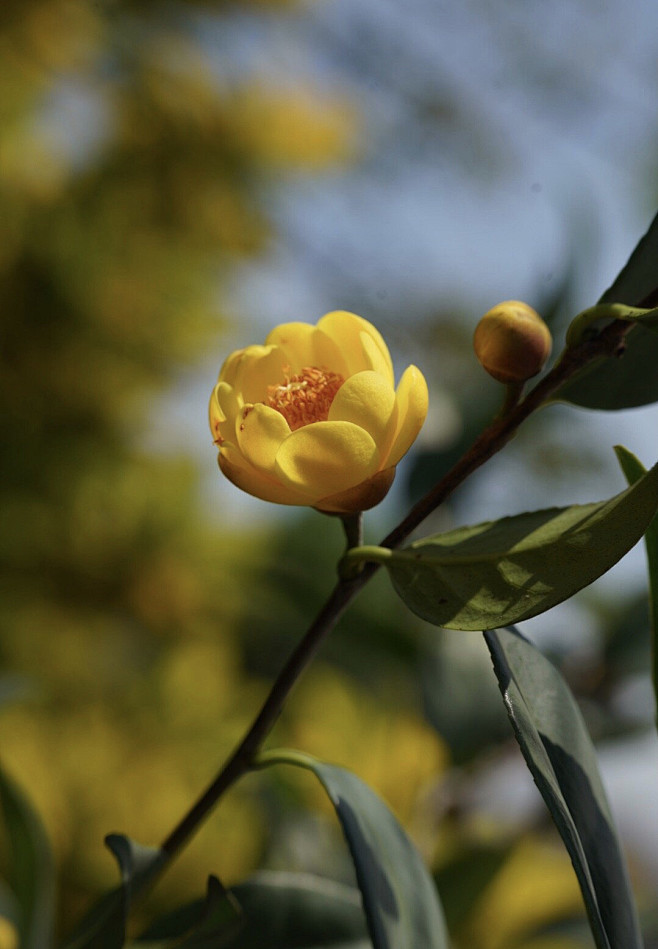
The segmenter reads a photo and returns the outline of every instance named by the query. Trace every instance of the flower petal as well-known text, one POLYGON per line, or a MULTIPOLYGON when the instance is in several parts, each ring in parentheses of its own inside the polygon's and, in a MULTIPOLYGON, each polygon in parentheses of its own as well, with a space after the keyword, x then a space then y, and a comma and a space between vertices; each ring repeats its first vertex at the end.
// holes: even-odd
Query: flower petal
POLYGON ((394 466, 379 472, 355 487, 323 499, 312 505, 318 510, 328 513, 343 514, 356 513, 370 509, 380 502, 387 494, 393 482, 396 470, 394 466))
POLYGON ((308 496, 299 492, 290 486, 265 476, 252 467, 246 467, 242 458, 237 450, 232 446, 227 445, 222 448, 218 457, 219 467, 225 476, 240 489, 251 495, 270 502, 291 505, 309 505, 308 496))
POLYGON ((306 492, 315 501, 346 490, 360 483, 377 472, 379 465, 379 453, 372 437, 359 426, 347 421, 328 421, 316 423, 297 429, 282 443, 276 458, 276 470, 281 480, 298 490, 306 492))
POLYGON ((362 333, 360 337, 364 352, 373 370, 380 374, 390 383, 391 387, 394 385, 394 374, 390 355, 387 350, 383 352, 374 338, 370 335, 366 333, 362 333))
POLYGON ((312 364, 312 337, 316 328, 310 324, 301 322, 289 322, 275 327, 267 336, 266 345, 275 346, 282 350, 286 359, 290 365, 293 373, 299 372, 301 368, 312 364))
POLYGON ((396 432, 388 456, 385 460, 385 464, 389 466, 395 466, 411 446, 416 438, 426 418, 428 407, 428 391, 426 382, 421 372, 415 366, 411 365, 403 373, 396 391, 396 400, 398 411, 396 432))
POLYGON ((382 374, 393 386, 394 380, 392 361, 387 347, 380 333, 365 319, 347 311, 332 311, 319 320, 317 327, 329 336, 339 347, 347 362, 348 376, 364 370, 373 370, 382 374))
POLYGON ((290 366, 291 374, 297 374, 307 367, 327 369, 343 376, 347 376, 347 365, 338 345, 323 331, 309 324, 296 322, 280 325, 271 331, 267 338, 267 344, 278 347, 284 355, 286 364, 290 366))
POLYGON ((394 421, 396 398, 393 388, 381 374, 371 370, 357 373, 346 380, 338 391, 330 408, 328 417, 329 421, 350 421, 366 430, 371 436, 381 451, 390 442, 391 428, 394 421))
POLYGON ((209 425, 214 442, 220 438, 220 427, 222 423, 226 421, 226 417, 220 406, 217 395, 218 383, 213 390, 209 403, 209 410, 208 415, 209 425))
POLYGON ((246 462, 260 469, 262 473, 268 473, 274 476, 274 467, 276 455, 283 440, 290 435, 290 429, 283 415, 271 407, 261 404, 256 404, 243 415, 237 427, 238 447, 246 462))
POLYGON ((248 346, 244 353, 234 386, 241 394, 245 402, 264 402, 267 398, 267 386, 278 385, 283 381, 286 360, 284 353, 276 346, 248 346))
POLYGON ((228 439, 234 443, 236 439, 236 420, 242 407, 242 402, 231 386, 224 382, 219 382, 215 387, 212 394, 209 407, 209 419, 213 440, 222 442, 228 439))
POLYGON ((244 348, 235 351, 226 358, 220 370, 219 377, 219 381, 225 382, 229 385, 233 386, 239 371, 239 367, 246 350, 244 348))

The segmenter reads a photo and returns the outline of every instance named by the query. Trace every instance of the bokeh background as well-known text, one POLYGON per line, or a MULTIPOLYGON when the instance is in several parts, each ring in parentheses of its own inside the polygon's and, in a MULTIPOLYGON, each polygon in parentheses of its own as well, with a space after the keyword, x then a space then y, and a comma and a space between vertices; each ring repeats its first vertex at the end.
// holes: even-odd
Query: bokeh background
MULTIPOLYGON (((290 318, 313 322, 329 309, 348 308, 375 322, 389 343, 398 371, 413 360, 429 380, 433 408, 422 438, 400 469, 395 490, 366 523, 373 542, 438 475, 496 409, 501 394, 474 362, 469 341, 480 314, 503 298, 525 298, 559 329, 610 284, 658 207, 658 11, 651 0, 562 0, 549 4, 511 0, 339 0, 236 2, 217 0, 5 0, 0 7, 1 522, 0 761, 33 801, 47 829, 59 872, 58 909, 62 932, 116 876, 102 840, 112 830, 154 845, 168 833, 243 732, 288 652, 330 588, 342 541, 338 525, 316 513, 270 507, 221 482, 205 420, 208 395, 225 354, 290 318)), ((293 695, 269 745, 291 745, 352 768, 388 800, 436 873, 455 945, 478 949, 588 946, 576 879, 515 749, 481 637, 436 630, 408 615, 379 576, 347 616, 293 695)), ((642 551, 638 549, 608 576, 565 606, 523 627, 559 664, 577 695, 596 740, 628 855, 649 945, 658 945, 658 811, 642 551)), ((555 406, 531 422, 504 453, 466 485, 433 523, 436 530, 540 506, 598 499, 623 487, 610 446, 622 441, 648 464, 658 456, 656 408, 604 415, 555 406)), ((234 789, 153 895, 150 912, 200 895, 211 871, 231 885, 260 867, 310 871, 349 881, 351 872, 338 831, 313 784, 275 773, 247 778, 234 789)))

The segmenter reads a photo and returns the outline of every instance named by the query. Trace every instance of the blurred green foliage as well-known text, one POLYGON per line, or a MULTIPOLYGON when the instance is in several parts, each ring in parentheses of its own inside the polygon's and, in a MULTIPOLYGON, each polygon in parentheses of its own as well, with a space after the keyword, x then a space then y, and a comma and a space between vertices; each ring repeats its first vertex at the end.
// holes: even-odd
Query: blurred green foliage
MULTIPOLYGON (((60 901, 64 927, 89 896, 113 880, 114 870, 101 844, 104 833, 117 828, 153 843, 162 837, 189 805, 252 715, 263 686, 243 674, 235 630, 246 593, 243 579, 253 546, 251 539, 210 528, 199 503, 198 470, 175 449, 155 457, 141 448, 158 393, 213 345, 221 362, 220 334, 226 326, 222 289, 230 261, 257 252, 269 229, 253 183, 286 167, 311 167, 340 161, 348 151, 351 116, 336 102, 320 113, 311 90, 281 91, 248 77, 228 88, 218 81, 194 31, 194 7, 184 3, 97 3, 68 0, 3 3, 0 15, 0 163, 1 439, 4 446, 0 529, 2 657, 7 704, 0 726, 3 761, 29 791, 45 821, 60 869, 60 901)), ((194 856, 184 857, 165 891, 196 894, 210 869, 238 878, 258 861, 264 828, 249 794, 233 796, 194 856)), ((205 14, 221 17, 224 3, 206 3, 205 14)))
MULTIPOLYGON (((57 861, 59 927, 67 930, 93 896, 116 881, 102 838, 109 830, 127 833, 144 843, 158 843, 185 811, 248 725, 272 676, 326 593, 341 542, 337 524, 314 514, 268 532, 219 529, 199 501, 199 471, 176 450, 156 454, 143 448, 158 395, 211 348, 223 359, 222 334, 231 322, 224 288, 234 262, 256 256, 272 232, 261 190, 283 171, 337 168, 354 157, 355 106, 306 88, 284 89, 250 74, 230 83, 218 78, 200 40, 199 18, 276 9, 277 3, 171 0, 5 0, 0 9, 0 436, 4 448, 0 506, 1 622, 0 757, 42 815, 57 861)), ((441 873, 480 867, 479 884, 449 897, 456 945, 495 949, 562 914, 579 911, 579 897, 566 856, 545 840, 544 827, 528 833, 488 825, 465 807, 462 782, 476 778, 479 757, 508 736, 492 678, 484 676, 483 649, 460 647, 408 616, 380 577, 374 590, 356 605, 294 696, 273 737, 351 768, 387 798, 441 873), (491 909, 502 902, 488 891, 493 884, 513 894, 507 914, 491 909), (453 784, 439 782, 452 761, 465 768, 453 784), (476 688, 482 705, 468 701, 476 688)), ((202 893, 208 872, 235 882, 262 864, 345 875, 336 832, 326 833, 327 811, 317 790, 296 778, 255 778, 233 791, 157 891, 155 902, 167 907, 202 893)), ((437 476, 436 455, 429 450, 417 483, 437 476)), ((0 918, 0 947, 11 947, 13 928, 0 918)), ((4 879, 12 880, 6 845, 0 863, 4 879)), ((610 656, 620 637, 611 631, 610 656)))

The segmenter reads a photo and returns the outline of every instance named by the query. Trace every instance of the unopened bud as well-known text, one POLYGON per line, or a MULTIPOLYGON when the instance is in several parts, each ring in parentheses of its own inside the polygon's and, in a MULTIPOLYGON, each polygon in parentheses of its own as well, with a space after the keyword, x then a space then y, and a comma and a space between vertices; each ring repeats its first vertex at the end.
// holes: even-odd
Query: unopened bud
POLYGON ((485 314, 476 327, 473 342, 475 353, 483 368, 496 380, 508 384, 524 382, 539 373, 545 364, 551 352, 552 340, 549 328, 536 311, 523 302, 513 300, 500 303, 485 314))

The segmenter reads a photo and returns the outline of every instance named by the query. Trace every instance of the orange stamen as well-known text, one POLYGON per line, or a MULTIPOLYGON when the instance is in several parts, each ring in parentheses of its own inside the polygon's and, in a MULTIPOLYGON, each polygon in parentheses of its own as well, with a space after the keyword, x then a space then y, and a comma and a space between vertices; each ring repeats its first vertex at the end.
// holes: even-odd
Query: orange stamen
POLYGON ((345 380, 340 374, 315 367, 304 367, 299 374, 289 376, 289 370, 284 370, 284 384, 268 386, 268 398, 266 404, 280 412, 286 420, 292 431, 311 423, 327 420, 330 408, 337 392, 345 380))

